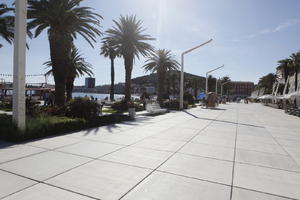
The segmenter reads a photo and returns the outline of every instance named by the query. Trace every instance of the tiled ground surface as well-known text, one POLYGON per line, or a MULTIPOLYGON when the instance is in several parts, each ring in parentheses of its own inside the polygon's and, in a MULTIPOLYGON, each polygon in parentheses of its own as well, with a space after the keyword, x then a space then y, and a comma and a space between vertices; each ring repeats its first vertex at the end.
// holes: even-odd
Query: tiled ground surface
POLYGON ((0 142, 0 199, 7 200, 56 200, 60 199, 81 200, 97 199, 156 200, 275 200, 300 199, 300 119, 283 113, 283 111, 261 106, 257 104, 228 104, 214 110, 196 108, 183 112, 176 112, 154 117, 140 117, 134 122, 124 123, 42 140, 34 141, 17 145, 0 142))

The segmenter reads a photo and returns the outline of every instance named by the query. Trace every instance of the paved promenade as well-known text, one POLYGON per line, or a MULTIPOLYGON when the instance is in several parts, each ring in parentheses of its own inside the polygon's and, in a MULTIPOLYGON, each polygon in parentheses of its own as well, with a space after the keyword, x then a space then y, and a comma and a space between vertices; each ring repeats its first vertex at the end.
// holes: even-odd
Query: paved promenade
POLYGON ((16 145, 0 142, 0 199, 7 200, 90 200, 94 199, 111 200, 121 199, 130 200, 277 200, 300 199, 300 118, 287 115, 281 110, 261 106, 260 104, 229 104, 221 106, 215 110, 196 108, 181 112, 172 112, 164 115, 153 117, 139 117, 138 121, 103 127, 96 129, 30 142, 20 145, 16 145))

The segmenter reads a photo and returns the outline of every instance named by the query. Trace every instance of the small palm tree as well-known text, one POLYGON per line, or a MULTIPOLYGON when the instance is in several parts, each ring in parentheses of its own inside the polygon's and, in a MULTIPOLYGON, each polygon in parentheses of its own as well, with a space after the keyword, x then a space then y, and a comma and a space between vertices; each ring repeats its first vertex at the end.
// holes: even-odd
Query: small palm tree
POLYGON ((103 57, 109 57, 111 61, 111 81, 110 96, 110 100, 113 101, 114 101, 114 83, 115 77, 114 62, 115 58, 120 55, 117 48, 111 44, 111 38, 107 38, 102 41, 101 53, 100 54, 105 56, 103 57))
POLYGON ((28 27, 30 29, 35 29, 35 37, 37 37, 46 29, 47 29, 50 48, 50 54, 55 85, 55 103, 60 106, 65 105, 65 87, 69 68, 70 70, 69 64, 73 40, 77 38, 77 34, 81 36, 93 47, 92 42, 96 42, 96 37, 101 35, 101 33, 98 29, 100 26, 100 22, 101 16, 93 12, 91 8, 87 7, 81 7, 80 4, 83 0, 28 0, 28 20, 29 18, 28 27))
MULTIPOLYGON (((67 101, 71 100, 72 96, 72 93, 74 85, 75 78, 85 75, 92 76, 93 74, 91 64, 85 61, 85 60, 80 53, 78 49, 74 46, 72 46, 71 56, 70 65, 69 65, 71 69, 68 70, 68 74, 66 80, 66 91, 67 101)), ((49 61, 45 63, 44 64, 48 67, 52 67, 52 69, 47 72, 46 75, 50 75, 51 73, 53 76, 53 70, 52 63, 53 62, 49 61)))
POLYGON ((166 75, 168 71, 174 70, 178 70, 179 66, 179 64, 173 57, 170 50, 162 49, 160 49, 153 53, 152 52, 150 57, 146 60, 146 64, 142 67, 146 70, 144 71, 149 71, 153 73, 157 73, 158 84, 157 97, 160 102, 164 97, 165 93, 164 92, 166 75))
MULTIPOLYGON (((0 4, 0 37, 7 41, 10 45, 11 44, 14 38, 14 17, 10 15, 7 14, 15 9, 12 8, 8 8, 6 4, 0 4)), ((4 45, 0 44, 0 48, 4 45)))
POLYGON ((147 56, 153 51, 153 47, 149 44, 144 41, 155 40, 148 35, 143 34, 144 30, 142 27, 142 21, 136 19, 136 16, 120 16, 119 21, 113 21, 115 26, 110 29, 106 32, 108 36, 111 40, 111 45, 115 46, 124 60, 125 68, 125 100, 128 101, 131 99, 131 79, 134 60, 136 58, 140 59, 138 55, 147 56))

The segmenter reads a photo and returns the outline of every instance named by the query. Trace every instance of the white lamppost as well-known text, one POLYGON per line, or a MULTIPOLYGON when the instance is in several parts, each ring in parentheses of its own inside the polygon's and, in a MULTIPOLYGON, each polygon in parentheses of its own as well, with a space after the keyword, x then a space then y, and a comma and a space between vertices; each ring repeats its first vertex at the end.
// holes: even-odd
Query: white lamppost
MULTIPOLYGON (((215 92, 217 96, 218 94, 218 79, 216 77, 216 85, 215 92)), ((220 79, 220 78, 219 77, 219 79, 220 79)))
POLYGON ((211 42, 214 39, 210 39, 210 40, 204 43, 190 49, 186 51, 184 51, 181 55, 181 70, 180 87, 180 109, 183 109, 183 104, 184 88, 184 55, 191 52, 192 51, 205 45, 211 42))
POLYGON ((221 84, 221 99, 223 95, 223 86, 226 84, 230 83, 232 81, 228 81, 226 82, 221 84))
POLYGON ((207 98, 208 90, 208 74, 219 69, 224 67, 224 65, 221 66, 207 72, 206 75, 206 96, 207 98))
POLYGON ((25 130, 26 109, 25 104, 25 77, 26 55, 26 30, 27 8, 27 0, 15 0, 15 18, 14 41, 14 62, 13 67, 14 65, 13 76, 13 121, 17 126, 21 130, 25 130))

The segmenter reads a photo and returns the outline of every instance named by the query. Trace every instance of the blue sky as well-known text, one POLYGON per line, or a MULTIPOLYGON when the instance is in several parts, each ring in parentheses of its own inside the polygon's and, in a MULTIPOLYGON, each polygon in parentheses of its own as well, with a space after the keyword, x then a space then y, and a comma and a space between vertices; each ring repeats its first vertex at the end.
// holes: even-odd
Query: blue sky
MULTIPOLYGON (((130 15, 134 14, 143 21, 143 25, 146 29, 145 33, 149 34, 158 40, 151 43, 158 48, 164 48, 172 50, 178 61, 180 61, 180 53, 213 37, 213 42, 187 55, 185 59, 185 71, 194 74, 205 76, 206 71, 224 64, 225 68, 212 74, 217 77, 228 75, 234 80, 251 81, 257 82, 260 77, 270 72, 274 72, 277 65, 277 61, 287 57, 292 53, 300 50, 300 10, 300 0, 85 0, 83 4, 94 8, 96 12, 103 16, 102 25, 103 32, 113 25, 112 19, 117 19, 121 15, 130 15)), ((92 63, 97 85, 110 83, 110 60, 99 55, 101 37, 93 50, 82 38, 78 38, 76 44, 88 62, 92 63)), ((27 74, 38 74, 47 72, 42 64, 49 59, 49 47, 46 32, 36 39, 28 40, 31 49, 27 53, 27 74)), ((12 73, 13 57, 13 49, 10 45, 0 39, 4 47, 0 49, 0 73, 12 73)), ((124 82, 124 67, 122 59, 116 59, 116 82, 124 82)), ((136 60, 133 71, 133 77, 144 75, 143 66, 145 59, 141 58, 140 60, 136 60)), ((27 82, 41 82, 43 78, 27 78, 27 82)), ((80 85, 84 84, 84 78, 78 78, 75 84, 80 85)), ((0 0, 11 5, 12 0, 0 0)), ((52 76, 49 81, 53 82, 52 76)))

